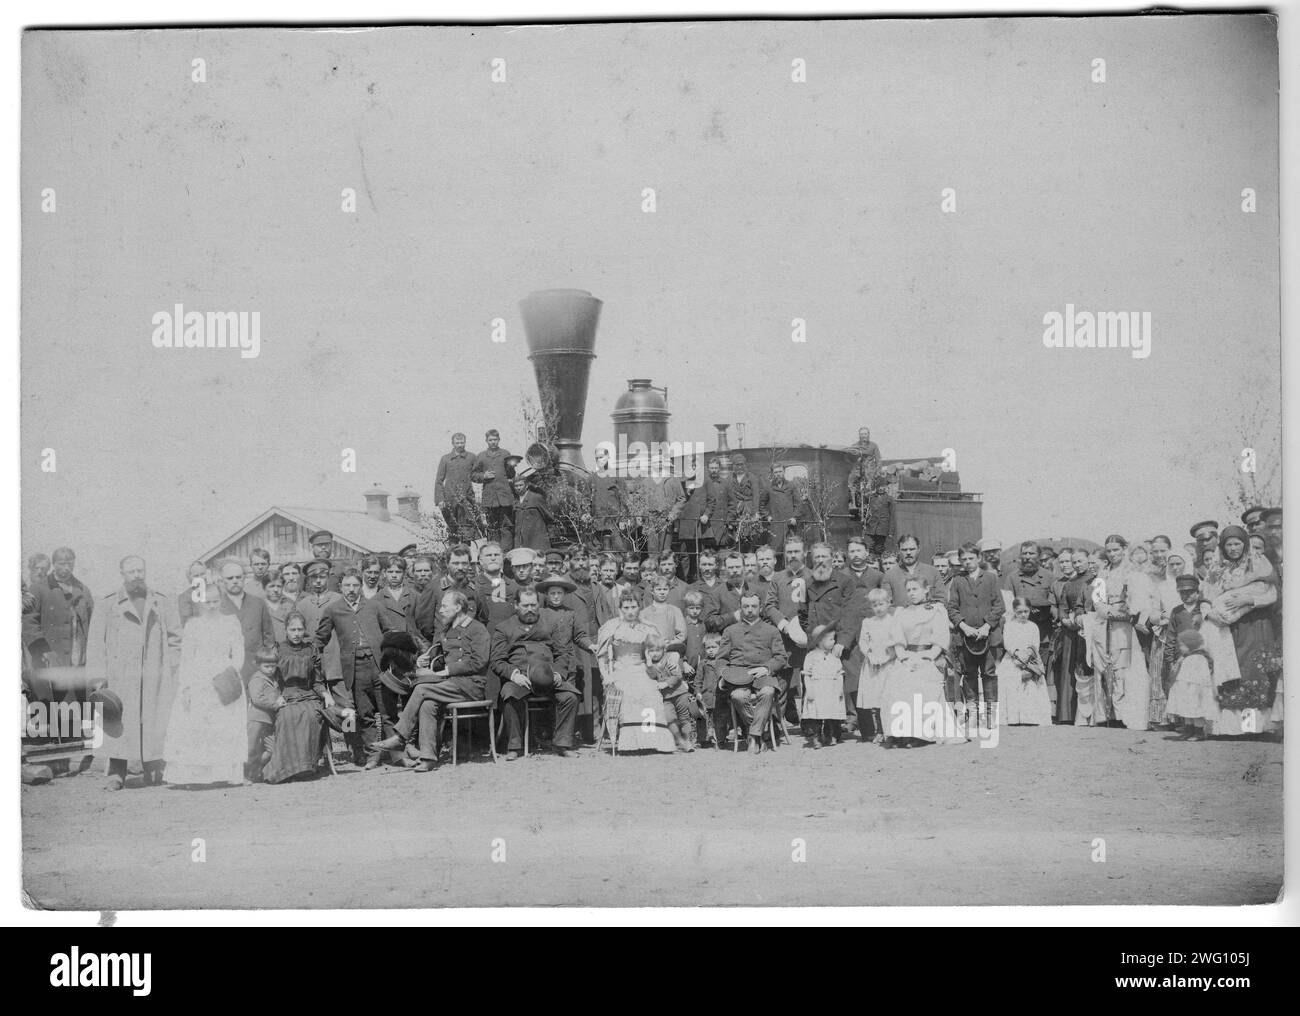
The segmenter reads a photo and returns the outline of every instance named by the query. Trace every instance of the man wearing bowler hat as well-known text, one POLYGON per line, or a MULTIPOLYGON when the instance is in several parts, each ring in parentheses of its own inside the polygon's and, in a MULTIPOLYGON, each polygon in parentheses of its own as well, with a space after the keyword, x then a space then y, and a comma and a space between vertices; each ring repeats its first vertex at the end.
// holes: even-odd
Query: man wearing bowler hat
POLYGON ((534 590, 520 589, 516 595, 514 615, 498 623, 491 631, 491 669, 501 683, 501 699, 508 739, 506 761, 515 760, 524 748, 524 733, 528 697, 533 694, 553 697, 555 712, 553 748, 558 756, 568 756, 576 751, 575 730, 580 691, 566 676, 572 664, 560 646, 560 635, 554 621, 542 617, 538 595, 534 590))
POLYGON ((507 450, 500 446, 500 433, 494 427, 485 433, 487 448, 476 456, 471 469, 471 480, 482 484, 481 502, 487 519, 488 539, 499 543, 504 552, 513 548, 514 514, 515 495, 510 481, 513 477, 513 465, 506 460, 520 461, 507 450))
POLYGON ((329 569, 326 585, 328 591, 337 593, 341 591, 341 577, 346 568, 343 564, 330 561, 334 536, 331 531, 325 530, 319 530, 311 534, 308 540, 314 560, 325 562, 329 569))
POLYGON ((437 764, 439 732, 445 707, 454 702, 494 701, 500 691, 498 679, 488 672, 490 648, 489 632, 474 616, 474 606, 465 593, 457 589, 450 589, 443 593, 438 609, 441 634, 441 660, 437 656, 437 647, 421 656, 416 664, 408 697, 391 735, 373 746, 375 750, 398 750, 414 736, 418 740, 419 760, 414 767, 417 772, 430 772, 437 764))

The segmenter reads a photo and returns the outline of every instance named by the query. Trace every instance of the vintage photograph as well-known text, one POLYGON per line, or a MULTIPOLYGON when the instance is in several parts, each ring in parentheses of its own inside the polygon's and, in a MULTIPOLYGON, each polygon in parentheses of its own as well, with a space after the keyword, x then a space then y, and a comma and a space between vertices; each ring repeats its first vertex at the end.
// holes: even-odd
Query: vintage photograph
POLYGON ((31 28, 23 34, 21 77, 21 838, 25 906, 53 910, 1212 905, 1274 904, 1282 894, 1284 705, 1278 23, 1269 13, 320 26, 31 28))

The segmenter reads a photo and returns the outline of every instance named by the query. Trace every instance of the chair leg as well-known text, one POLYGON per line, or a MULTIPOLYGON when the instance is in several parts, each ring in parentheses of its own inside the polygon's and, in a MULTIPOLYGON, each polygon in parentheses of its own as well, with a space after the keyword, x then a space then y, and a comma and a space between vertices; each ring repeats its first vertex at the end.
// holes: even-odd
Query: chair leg
POLYGON ((733 752, 738 752, 741 740, 739 733, 740 729, 739 718, 736 705, 734 701, 729 699, 731 722, 731 729, 730 733, 733 738, 733 752))
POLYGON ((777 749, 777 721, 774 715, 770 717, 769 730, 773 752, 777 749))
POLYGON ((525 722, 523 736, 523 756, 526 760, 529 754, 529 750, 531 735, 531 712, 528 707, 527 701, 525 698, 525 722))
POLYGON ((496 739, 493 734, 493 730, 495 726, 495 708, 494 703, 488 705, 489 737, 489 744, 492 759, 494 763, 497 761, 496 739))
POLYGON ((458 756, 458 735, 460 718, 453 706, 450 710, 452 719, 451 721, 452 731, 452 753, 453 769, 456 765, 458 756))

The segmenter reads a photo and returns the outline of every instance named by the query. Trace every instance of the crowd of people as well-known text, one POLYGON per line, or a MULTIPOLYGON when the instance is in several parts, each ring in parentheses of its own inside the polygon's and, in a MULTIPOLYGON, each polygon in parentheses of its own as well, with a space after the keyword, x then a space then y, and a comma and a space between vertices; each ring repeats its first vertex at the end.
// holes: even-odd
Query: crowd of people
POLYGON ((797 735, 808 750, 855 740, 892 749, 987 738, 1006 725, 1077 725, 1169 730, 1182 739, 1281 734, 1281 508, 1251 508, 1238 524, 1197 523, 1181 550, 1164 534, 1133 542, 1113 533, 1096 549, 1020 543, 1004 564, 999 541, 987 539, 919 560, 920 540, 904 532, 885 551, 866 533, 837 548, 787 529, 779 539, 749 549, 696 535, 689 555, 670 542, 651 554, 614 546, 614 532, 592 544, 504 549, 497 540, 456 543, 437 555, 405 550, 350 562, 330 561, 332 533, 313 533, 313 560, 273 564, 269 553, 190 568, 189 589, 173 598, 150 589, 141 557, 123 558, 121 587, 97 601, 75 575, 75 553, 67 547, 29 559, 23 598, 24 694, 32 701, 79 695, 102 710, 109 789, 122 789, 137 770, 146 786, 291 781, 334 768, 332 732, 347 746, 347 765, 435 770, 444 760, 453 705, 481 703, 508 762, 536 746, 565 758, 587 744, 622 753, 691 752, 702 746, 729 747, 758 756, 797 735), (46 678, 78 667, 85 673, 75 692, 46 678))

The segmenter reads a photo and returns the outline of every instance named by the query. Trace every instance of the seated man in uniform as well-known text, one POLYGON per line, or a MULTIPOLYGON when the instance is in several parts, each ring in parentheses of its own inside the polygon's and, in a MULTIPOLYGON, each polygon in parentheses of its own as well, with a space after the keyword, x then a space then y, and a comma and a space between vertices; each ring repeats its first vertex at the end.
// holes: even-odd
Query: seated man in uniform
POLYGON ((443 594, 439 609, 442 648, 445 658, 445 666, 435 671, 424 666, 436 652, 436 646, 421 657, 414 673, 414 683, 392 735, 374 745, 375 751, 400 749, 412 736, 417 736, 420 756, 414 768, 418 772, 429 772, 435 767, 438 756, 438 737, 445 705, 455 702, 474 702, 495 699, 499 691, 497 679, 488 673, 489 653, 489 636, 486 628, 474 617, 475 605, 462 590, 450 589, 443 594))
POLYGON ((573 672, 574 664, 568 657, 573 648, 564 645, 554 619, 542 617, 537 590, 522 588, 516 594, 514 615, 501 621, 491 629, 491 670, 501 682, 501 697, 508 739, 506 761, 516 760, 522 750, 528 697, 532 694, 553 696, 555 711, 553 747, 556 754, 563 757, 576 753, 575 730, 580 691, 567 676, 573 672))

